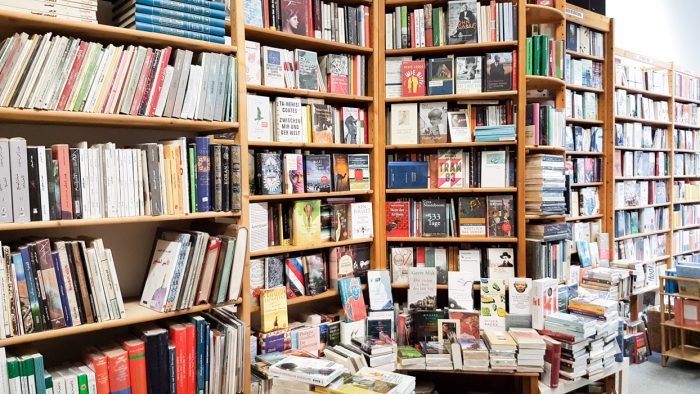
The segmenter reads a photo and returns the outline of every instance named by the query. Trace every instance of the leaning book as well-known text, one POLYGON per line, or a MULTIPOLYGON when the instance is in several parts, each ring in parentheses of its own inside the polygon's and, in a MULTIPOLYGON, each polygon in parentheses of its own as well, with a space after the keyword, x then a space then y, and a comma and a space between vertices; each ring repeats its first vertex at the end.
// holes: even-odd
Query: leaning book
POLYGON ((277 377, 325 387, 347 370, 340 364, 328 360, 294 356, 289 356, 273 365, 268 369, 272 377, 277 377))

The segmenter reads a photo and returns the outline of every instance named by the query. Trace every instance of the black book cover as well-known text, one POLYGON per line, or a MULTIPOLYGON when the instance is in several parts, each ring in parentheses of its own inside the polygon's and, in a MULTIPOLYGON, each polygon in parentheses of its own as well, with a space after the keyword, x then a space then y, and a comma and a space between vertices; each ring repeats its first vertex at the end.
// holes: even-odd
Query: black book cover
POLYGON ((578 49, 577 34, 578 30, 578 26, 571 22, 567 22, 566 41, 566 49, 573 51, 577 51, 578 49))
POLYGON ((447 211, 446 209, 447 205, 445 199, 426 199, 421 202, 422 210, 422 228, 423 236, 428 237, 444 237, 448 235, 447 211))
MULTIPOLYGON (((39 272, 40 271, 38 257, 35 243, 31 243, 27 245, 30 258, 31 272, 37 291, 37 296, 40 308, 41 322, 41 330, 47 330, 51 329, 46 293, 44 284, 39 272)), ((28 280, 30 279, 25 271, 25 276, 28 280)))
POLYGON ((169 390, 170 386, 170 375, 168 347, 169 343, 169 339, 167 330, 165 330, 158 336, 158 373, 159 371, 158 384, 159 392, 163 394, 168 394, 172 391, 169 390))
POLYGON ((413 312, 412 330, 413 338, 413 343, 417 343, 425 341, 438 341, 438 331, 437 320, 444 318, 444 311, 440 310, 417 310, 413 312))
POLYGON ((30 208, 30 221, 42 221, 41 196, 41 192, 39 183, 38 148, 36 147, 27 147, 28 184, 30 208))
POLYGON ((81 291, 82 299, 82 304, 86 317, 85 323, 92 323, 98 320, 95 313, 96 309, 95 300, 93 294, 94 289, 89 279, 88 273, 88 265, 87 256, 85 255, 84 242, 80 241, 74 241, 70 243, 73 250, 73 256, 79 276, 78 279, 85 286, 81 291))
POLYGON ((258 191, 264 195, 271 195, 282 194, 282 173, 281 158, 279 154, 275 153, 258 153, 256 156, 256 176, 258 180, 258 191))
POLYGON ((221 150, 221 210, 226 211, 231 211, 230 197, 231 193, 230 184, 231 180, 230 163, 230 154, 231 150, 229 145, 221 145, 221 150))
MULTIPOLYGON (((87 323, 86 315, 85 310, 83 304, 83 293, 79 283, 77 269, 77 263, 74 258, 72 246, 71 242, 65 242, 65 247, 71 273, 72 285, 75 292, 76 296, 77 305, 81 321, 81 323, 87 323)), ((75 326, 77 322, 73 322, 73 326, 75 326)))
POLYGON ((347 42, 350 44, 357 45, 357 8, 349 6, 346 8, 347 12, 346 17, 348 21, 348 29, 346 30, 347 38, 347 42))
POLYGON ((54 172, 53 166, 54 164, 52 160, 52 152, 50 148, 46 148, 44 153, 45 153, 46 158, 47 186, 48 197, 49 203, 49 220, 55 220, 61 216, 59 211, 59 216, 57 216, 57 209, 55 197, 55 180, 53 176, 54 172))
POLYGON ((513 63, 513 52, 501 52, 499 53, 492 53, 484 55, 484 68, 486 77, 484 80, 484 92, 507 91, 512 89, 513 63))
POLYGON ((168 359, 169 386, 168 386, 170 394, 177 394, 176 373, 176 357, 177 353, 176 349, 174 345, 168 345, 167 347, 168 355, 168 359))
POLYGON ((145 344, 146 368, 148 393, 155 394, 161 394, 159 382, 159 377, 160 371, 158 358, 159 356, 159 339, 160 335, 154 332, 146 330, 141 333, 140 338, 145 344))
POLYGON ((240 145, 231 145, 230 148, 230 178, 230 207, 232 211, 240 211, 242 208, 242 199, 241 195, 242 191, 241 157, 241 152, 240 145))
POLYGON ((487 237, 513 237, 515 233, 514 209, 513 196, 511 195, 492 195, 487 197, 487 237))
POLYGON ((71 185, 73 204, 73 219, 83 219, 82 204, 82 191, 80 165, 80 152, 78 148, 69 148, 70 155, 71 185))
POLYGON ((210 179, 214 180, 211 184, 211 191, 210 191, 212 211, 221 211, 222 207, 222 146, 217 144, 212 144, 210 147, 210 161, 211 165, 210 170, 211 174, 210 179))
POLYGON ((51 160, 46 164, 49 166, 47 175, 50 194, 53 198, 50 198, 50 206, 53 200, 53 210, 52 208, 53 215, 50 216, 52 220, 60 220, 62 217, 60 188, 59 171, 58 160, 51 160))

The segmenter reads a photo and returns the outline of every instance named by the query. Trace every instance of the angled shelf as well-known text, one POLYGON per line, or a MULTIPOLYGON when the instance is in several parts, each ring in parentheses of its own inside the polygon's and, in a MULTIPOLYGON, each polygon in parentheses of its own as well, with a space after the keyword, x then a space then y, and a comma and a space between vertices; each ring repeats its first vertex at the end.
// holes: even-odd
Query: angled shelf
POLYGON ((514 243, 518 242, 517 237, 459 237, 388 237, 386 241, 390 242, 423 243, 514 243))
POLYGON ((457 142, 439 143, 415 144, 386 145, 385 150, 394 150, 437 149, 443 149, 481 147, 489 147, 512 146, 516 146, 516 141, 500 141, 498 142, 465 142, 461 143, 457 142))
POLYGON ((526 4, 526 20, 528 25, 543 24, 556 24, 564 22, 565 18, 565 14, 560 10, 554 7, 534 4, 526 4))
POLYGON ((526 75, 526 90, 563 90, 566 86, 565 81, 561 79, 554 77, 542 76, 530 75, 526 75))
POLYGON ((644 89, 630 87, 617 85, 615 87, 616 90, 620 89, 625 90, 629 93, 640 94, 649 98, 657 100, 669 100, 672 96, 666 93, 660 93, 651 91, 644 89))
POLYGON ((405 194, 457 194, 480 193, 517 193, 517 187, 506 187, 504 188, 449 188, 442 189, 428 188, 420 189, 422 188, 410 189, 386 189, 386 194, 396 194, 400 195, 405 194))
POLYGON ((432 95, 406 97, 388 98, 384 101, 388 104, 395 103, 429 102, 440 101, 480 100, 489 100, 493 99, 497 100, 504 99, 511 99, 517 96, 518 92, 513 90, 508 91, 486 92, 467 94, 432 95))
POLYGON ((339 53, 344 53, 370 55, 374 52, 371 48, 348 44, 306 36, 263 28, 250 26, 245 26, 245 36, 246 40, 259 42, 263 45, 271 45, 276 47, 280 47, 292 50, 298 48, 316 51, 339 53))
POLYGON ((567 49, 566 53, 572 56, 572 58, 583 59, 591 60, 599 62, 604 62, 605 58, 604 57, 591 55, 567 49))
POLYGON ((261 201, 297 200, 304 199, 324 198, 345 197, 356 197, 369 195, 374 192, 371 190, 358 190, 354 191, 327 192, 309 193, 284 194, 274 195, 251 195, 248 200, 252 202, 261 201))
POLYGON ((368 150, 373 148, 373 144, 339 144, 317 143, 295 143, 271 141, 249 141, 248 146, 252 148, 288 149, 297 149, 301 148, 305 149, 322 150, 368 150))
POLYGON ((513 50, 517 49, 518 41, 502 41, 500 42, 474 43, 470 44, 448 45, 414 48, 390 49, 386 49, 386 56, 436 56, 454 54, 465 54, 491 52, 500 52, 508 50, 513 50))
POLYGON ((341 94, 297 89, 271 87, 262 85, 247 85, 248 92, 266 95, 298 97, 323 99, 327 101, 336 103, 340 102, 349 103, 371 103, 374 98, 367 96, 358 96, 341 94))
POLYGON ((288 246, 280 246, 270 247, 266 249, 257 251, 252 251, 249 253, 250 257, 255 257, 268 256, 272 255, 314 250, 322 249, 326 249, 334 247, 374 242, 372 238, 366 238, 364 239, 353 239, 335 242, 323 242, 312 245, 306 245, 298 246, 294 245, 288 246))

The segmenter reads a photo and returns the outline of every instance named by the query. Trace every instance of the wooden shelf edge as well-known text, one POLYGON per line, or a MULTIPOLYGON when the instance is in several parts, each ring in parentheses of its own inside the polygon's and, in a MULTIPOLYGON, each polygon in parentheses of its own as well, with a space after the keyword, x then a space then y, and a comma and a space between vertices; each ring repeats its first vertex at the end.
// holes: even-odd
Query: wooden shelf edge
POLYGON ((294 143, 288 142, 266 141, 249 141, 248 144, 249 148, 273 148, 304 149, 317 149, 362 150, 372 149, 375 146, 371 144, 337 144, 315 143, 294 143))
POLYGON ((650 98, 656 98, 660 100, 667 100, 672 97, 669 93, 660 93, 651 91, 644 89, 629 87, 619 85, 615 85, 615 90, 624 90, 630 93, 641 94, 650 98))
POLYGON ((508 99, 517 96, 518 92, 514 90, 507 91, 487 92, 464 94, 430 95, 405 97, 393 97, 384 99, 386 104, 403 103, 444 101, 475 100, 485 100, 508 99))
POLYGON ((274 95, 281 95, 297 97, 316 98, 335 101, 339 101, 363 103, 371 103, 374 99, 368 96, 358 96, 325 92, 321 92, 299 89, 283 88, 273 87, 262 85, 252 85, 248 84, 246 89, 250 92, 274 95))
POLYGON ((629 239, 644 237, 648 236, 657 235, 670 232, 672 230, 668 229, 663 229, 665 230, 659 230, 641 233, 631 234, 626 235, 619 237, 615 237, 614 239, 615 241, 619 241, 629 239))
POLYGON ((387 237, 387 242, 413 242, 428 243, 432 242, 439 243, 441 242, 446 243, 487 243, 491 242, 496 243, 513 243, 518 242, 517 237, 387 237))
POLYGON ((450 54, 463 52, 492 51, 498 51, 506 49, 513 49, 517 48, 517 41, 501 41, 499 42, 491 42, 475 43, 452 45, 447 45, 427 47, 392 49, 387 49, 385 52, 387 57, 396 56, 412 55, 414 56, 419 55, 448 53, 450 54))
POLYGON ((665 320, 662 324, 668 327, 675 328, 677 329, 691 331, 700 332, 700 327, 694 327, 679 325, 674 322, 675 321, 669 320, 665 320))
POLYGON ((271 44, 274 46, 280 46, 288 48, 301 48, 313 50, 336 51, 357 54, 362 54, 369 55, 373 53, 373 49, 356 45, 348 44, 290 33, 252 26, 247 25, 245 28, 245 39, 259 42, 263 45, 271 44))
POLYGON ((605 58, 601 56, 598 56, 586 54, 579 52, 567 49, 566 52, 568 54, 575 58, 592 60, 600 62, 604 62, 605 58))
POLYGON ((249 254, 250 257, 258 257, 278 254, 293 253, 297 252, 330 248, 334 247, 367 243, 373 242, 373 238, 365 238, 361 239, 353 239, 335 242, 324 242, 312 245, 294 246, 278 246, 256 251, 251 251, 249 254))
POLYGON ((442 194, 476 193, 513 193, 517 192, 517 187, 506 187, 502 188, 459 188, 441 189, 427 188, 397 189, 386 189, 386 194, 429 194, 433 193, 442 194))
POLYGON ((426 149, 450 149, 459 148, 480 147, 503 146, 512 146, 517 144, 515 140, 511 141, 487 142, 452 142, 444 143, 422 144, 408 144, 386 145, 385 150, 403 150, 426 149))
POLYGON ((361 196, 374 194, 372 190, 358 190, 354 191, 330 192, 308 193, 285 194, 275 195, 251 195, 248 200, 254 202, 261 201, 284 200, 293 200, 306 199, 323 198, 346 197, 361 196))
POLYGON ((566 17, 562 11, 554 7, 534 4, 526 4, 526 21, 528 25, 550 23, 559 23, 565 21, 566 17))

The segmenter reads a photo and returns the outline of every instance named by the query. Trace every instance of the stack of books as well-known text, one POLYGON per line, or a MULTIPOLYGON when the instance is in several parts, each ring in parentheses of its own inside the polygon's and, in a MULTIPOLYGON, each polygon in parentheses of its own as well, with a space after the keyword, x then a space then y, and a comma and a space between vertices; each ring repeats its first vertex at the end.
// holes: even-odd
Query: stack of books
POLYGON ((545 329, 548 330, 573 336, 578 341, 588 338, 596 334, 596 319, 560 312, 556 312, 545 317, 545 329))
POLYGON ((622 351, 617 343, 619 319, 615 318, 605 322, 599 322, 596 334, 588 346, 589 355, 587 373, 587 378, 593 381, 601 378, 609 374, 614 367, 615 360, 615 356, 622 351))
POLYGON ((631 294, 632 284, 630 275, 628 270, 619 269, 604 267, 595 267, 587 270, 581 281, 580 287, 600 295, 603 299, 607 294, 607 299, 614 300, 621 300, 627 297, 631 294))
POLYGON ((518 365, 516 356, 518 347, 516 343, 509 333, 505 331, 485 330, 484 333, 484 340, 490 352, 490 358, 491 370, 502 372, 512 372, 517 369, 518 365))
POLYGON ((454 369, 451 353, 443 343, 438 341, 427 341, 420 344, 426 359, 426 370, 450 370, 454 369))
POLYGON ((398 350, 398 358, 397 356, 398 366, 397 364, 398 369, 409 370, 422 370, 426 369, 426 361, 425 357, 421 351, 412 346, 401 346, 398 350))
POLYGON ((225 0, 189 0, 184 2, 178 1, 120 0, 114 0, 112 11, 113 25, 142 31, 160 33, 222 44, 226 42, 225 35, 226 9, 225 0))
POLYGON ((460 340, 460 344, 462 351, 462 369, 469 371, 488 371, 490 362, 489 357, 489 352, 483 340, 476 340, 463 338, 460 340))
POLYGON ((298 382, 325 387, 327 386, 346 371, 345 367, 332 361, 307 357, 301 357, 292 355, 284 358, 276 363, 269 367, 269 374, 271 378, 298 382))
POLYGON ((567 212, 566 200, 564 194, 566 190, 566 179, 564 171, 564 159, 562 155, 545 154, 527 155, 526 164, 526 182, 527 190, 525 194, 526 206, 526 212, 529 214, 542 215, 560 215, 567 212))
POLYGON ((5 0, 0 2, 0 10, 4 10, 18 12, 27 13, 54 18, 58 18, 66 20, 93 23, 97 23, 97 15, 98 0, 85 0, 77 1, 65 0, 43 1, 21 1, 5 0))
POLYGON ((515 133, 515 125, 509 125, 480 126, 475 127, 474 137, 475 142, 488 142, 511 141, 515 141, 516 138, 515 133))
POLYGON ((511 328, 509 332, 517 344, 518 348, 517 361, 517 372, 543 372, 544 362, 544 358, 546 350, 546 344, 541 336, 534 329, 528 328, 511 328))
POLYGON ((566 381, 574 381, 583 377, 587 372, 589 353, 587 347, 590 341, 590 339, 574 340, 572 336, 569 340, 560 339, 561 345, 560 378, 566 381))
POLYGON ((352 337, 350 349, 362 355, 365 359, 367 365, 373 368, 377 368, 385 370, 392 371, 396 369, 397 351, 395 344, 389 343, 387 341, 366 336, 360 337, 352 337))

